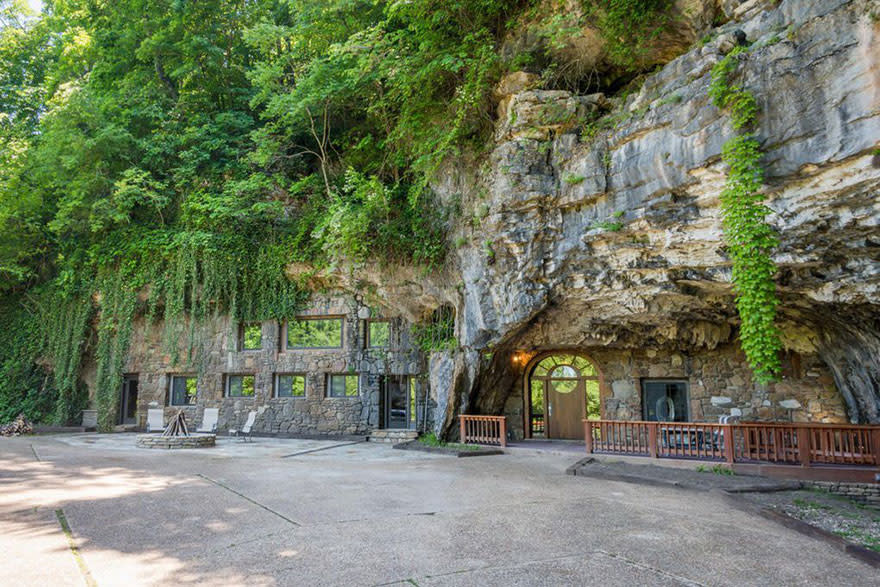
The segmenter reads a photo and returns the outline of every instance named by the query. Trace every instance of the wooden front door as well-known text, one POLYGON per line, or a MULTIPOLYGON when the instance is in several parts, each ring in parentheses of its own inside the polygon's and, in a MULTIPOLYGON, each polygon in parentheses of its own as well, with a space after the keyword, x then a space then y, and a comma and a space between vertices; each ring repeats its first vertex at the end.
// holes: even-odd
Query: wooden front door
POLYGON ((566 379, 568 380, 550 380, 547 392, 547 414, 548 438, 565 439, 584 439, 584 430, 582 421, 584 417, 585 401, 585 392, 582 380, 566 379))
POLYGON ((539 438, 582 440, 584 432, 583 421, 585 417, 598 419, 601 415, 598 372, 589 360, 575 353, 545 354, 532 368, 526 383, 525 412, 526 437, 539 438))

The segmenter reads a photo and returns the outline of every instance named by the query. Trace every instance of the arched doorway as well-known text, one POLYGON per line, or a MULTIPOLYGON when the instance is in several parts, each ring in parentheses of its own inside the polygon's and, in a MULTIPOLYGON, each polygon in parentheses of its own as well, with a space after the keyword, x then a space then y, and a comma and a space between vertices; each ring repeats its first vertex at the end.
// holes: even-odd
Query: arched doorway
POLYGON ((583 439, 584 433, 582 419, 587 418, 600 419, 599 375, 594 365, 584 357, 570 353, 554 353, 539 358, 528 373, 526 388, 527 435, 532 438, 583 439))

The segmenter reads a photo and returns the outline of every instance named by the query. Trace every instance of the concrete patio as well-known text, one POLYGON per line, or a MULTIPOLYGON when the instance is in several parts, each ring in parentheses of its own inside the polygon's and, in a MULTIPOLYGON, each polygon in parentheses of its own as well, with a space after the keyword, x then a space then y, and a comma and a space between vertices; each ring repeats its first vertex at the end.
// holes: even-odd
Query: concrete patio
POLYGON ((461 459, 440 455, 392 450, 389 446, 339 441, 256 439, 252 444, 221 438, 214 449, 167 451, 135 449, 133 434, 99 435, 82 434, 0 439, 0 550, 4 555, 4 577, 20 585, 169 585, 174 583, 216 585, 652 585, 876 585, 877 570, 829 548, 826 544, 735 508, 716 495, 568 476, 563 472, 578 456, 521 450, 501 456, 461 459), (58 519, 69 523, 69 538, 58 519))

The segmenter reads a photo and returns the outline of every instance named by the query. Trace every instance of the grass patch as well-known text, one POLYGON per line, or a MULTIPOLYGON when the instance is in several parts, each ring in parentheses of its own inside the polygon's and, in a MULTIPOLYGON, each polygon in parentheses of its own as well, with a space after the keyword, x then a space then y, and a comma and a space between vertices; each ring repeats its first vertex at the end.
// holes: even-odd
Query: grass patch
POLYGON ((852 542, 860 544, 873 551, 880 553, 880 539, 865 531, 853 528, 850 529, 834 531, 834 534, 852 542))
POLYGON ((733 470, 720 464, 714 464, 711 468, 704 465, 700 465, 696 467, 696 472, 707 473, 711 473, 719 475, 728 476, 734 476, 735 474, 733 470))
POLYGON ((445 448, 455 450, 459 450, 476 451, 481 449, 481 446, 459 443, 449 443, 441 440, 432 432, 418 438, 419 442, 427 446, 438 448, 445 448))

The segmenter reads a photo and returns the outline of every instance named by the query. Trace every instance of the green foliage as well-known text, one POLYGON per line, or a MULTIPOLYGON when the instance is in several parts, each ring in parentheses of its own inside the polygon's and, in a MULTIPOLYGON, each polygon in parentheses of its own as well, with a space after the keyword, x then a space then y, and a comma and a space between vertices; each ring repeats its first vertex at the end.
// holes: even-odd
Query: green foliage
POLYGON ((728 476, 734 476, 735 472, 730 468, 724 465, 718 464, 714 464, 711 468, 705 465, 699 465, 695 468, 697 472, 708 473, 712 473, 717 475, 728 476))
POLYGON ((94 310, 90 296, 83 294, 72 294, 67 296, 50 290, 39 299, 36 317, 42 328, 41 346, 46 351, 47 359, 51 362, 57 396, 54 420, 60 424, 70 424, 78 422, 81 410, 85 407, 86 395, 83 385, 79 378, 79 372, 88 341, 87 336, 89 326, 94 310))
POLYGON ((722 158, 729 168, 727 182, 720 196, 724 233, 732 263, 732 278, 736 294, 736 305, 741 321, 740 338, 742 347, 759 382, 771 382, 781 370, 779 354, 782 347, 775 321, 778 301, 774 279, 776 268, 769 253, 779 243, 772 229, 764 220, 770 211, 764 204, 764 197, 761 191, 763 176, 760 145, 755 135, 747 131, 755 122, 757 114, 756 101, 750 92, 729 82, 744 48, 737 48, 716 64, 712 71, 712 79, 709 92, 714 104, 730 113, 733 127, 742 132, 726 142, 722 150, 722 158))
POLYGON ((28 420, 39 422, 49 421, 53 419, 57 394, 52 384, 52 377, 33 360, 41 347, 42 338, 38 320, 33 319, 33 309, 16 303, 0 305, 0 422, 9 422, 22 412, 28 420))
POLYGON ((669 0, 589 0, 599 11, 599 25, 603 38, 607 42, 606 48, 612 61, 631 70, 636 70, 646 55, 650 43, 662 33, 669 21, 668 13, 673 3, 669 0))
POLYGON ((95 355, 97 364, 96 387, 96 405, 98 413, 98 429, 102 431, 111 431, 116 422, 116 416, 118 411, 119 391, 125 361, 131 336, 137 295, 127 275, 117 271, 99 281, 99 294, 98 337, 95 355))
POLYGON ((427 320, 412 326, 411 333, 414 344, 425 352, 451 350, 457 347, 457 341, 455 337, 454 321, 455 317, 453 307, 444 305, 436 309, 427 320))

